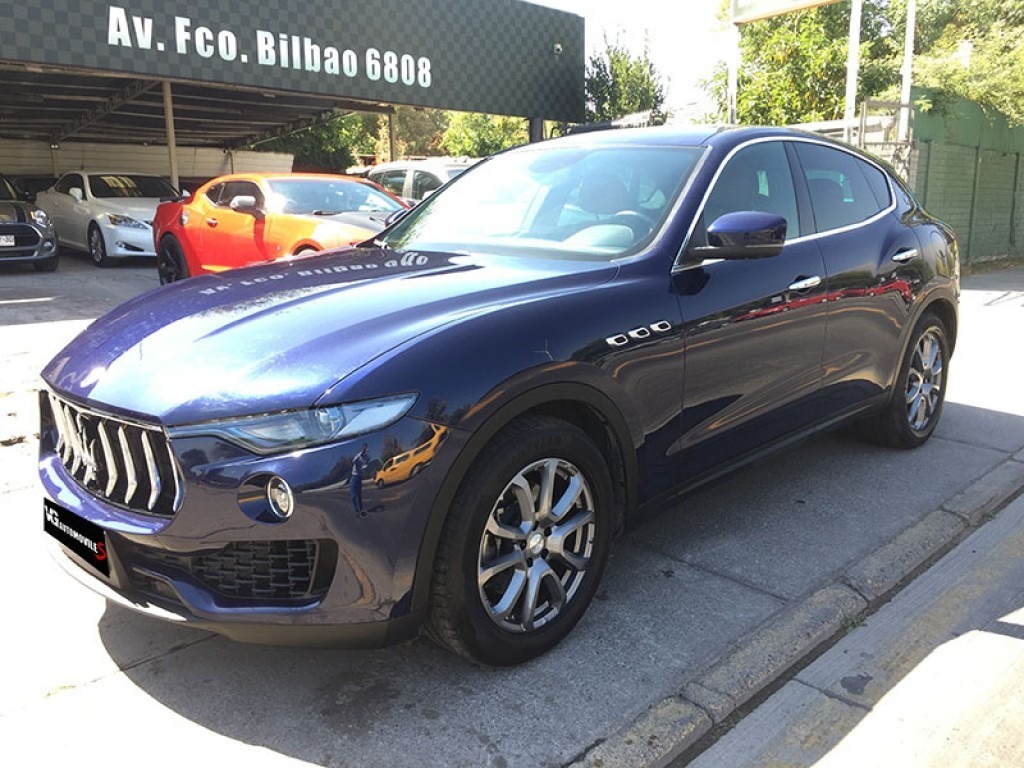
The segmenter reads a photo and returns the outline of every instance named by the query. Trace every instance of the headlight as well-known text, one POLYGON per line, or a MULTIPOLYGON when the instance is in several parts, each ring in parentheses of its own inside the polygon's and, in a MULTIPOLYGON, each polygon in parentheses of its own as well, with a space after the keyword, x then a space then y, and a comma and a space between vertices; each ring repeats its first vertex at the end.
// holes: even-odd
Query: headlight
POLYGON ((111 225, 116 226, 121 226, 140 229, 146 229, 147 225, 131 217, 118 214, 110 213, 106 215, 111 225))
POLYGON ((264 455, 293 450, 347 438, 386 427, 406 414, 418 398, 414 393, 391 397, 299 411, 289 411, 171 428, 167 431, 171 438, 208 435, 221 437, 256 453, 264 455))
POLYGON ((37 226, 44 229, 50 228, 51 222, 46 212, 40 209, 33 209, 30 213, 32 219, 37 226))

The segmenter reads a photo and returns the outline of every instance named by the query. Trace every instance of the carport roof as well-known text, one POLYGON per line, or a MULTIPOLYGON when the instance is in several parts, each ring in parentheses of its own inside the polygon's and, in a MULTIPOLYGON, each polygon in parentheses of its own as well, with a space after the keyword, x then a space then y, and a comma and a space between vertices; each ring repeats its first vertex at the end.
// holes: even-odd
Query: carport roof
MULTIPOLYGON (((38 140, 56 143, 67 140, 124 144, 163 144, 167 142, 162 79, 130 77, 80 70, 0 61, 0 138, 38 140)), ((176 145, 240 148, 352 111, 388 113, 394 109, 388 105, 337 98, 330 95, 282 91, 241 86, 171 80, 176 145)))

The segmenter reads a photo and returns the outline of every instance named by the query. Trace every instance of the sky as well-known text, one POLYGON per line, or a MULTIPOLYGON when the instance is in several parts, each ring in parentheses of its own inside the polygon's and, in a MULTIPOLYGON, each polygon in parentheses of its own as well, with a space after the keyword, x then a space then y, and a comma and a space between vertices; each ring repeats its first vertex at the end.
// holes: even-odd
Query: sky
POLYGON ((720 3, 716 0, 587 0, 529 0, 536 4, 571 12, 584 17, 586 24, 586 42, 588 54, 603 50, 605 37, 610 41, 622 44, 634 55, 642 54, 646 39, 652 61, 666 86, 666 107, 673 108, 695 101, 707 101, 707 96, 699 85, 699 80, 708 78, 717 62, 724 61, 729 43, 728 32, 716 16, 720 3))

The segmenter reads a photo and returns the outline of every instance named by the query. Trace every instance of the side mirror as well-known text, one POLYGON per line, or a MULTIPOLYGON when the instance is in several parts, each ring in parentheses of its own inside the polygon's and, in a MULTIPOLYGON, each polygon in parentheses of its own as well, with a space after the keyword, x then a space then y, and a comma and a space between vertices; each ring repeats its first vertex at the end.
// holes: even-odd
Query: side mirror
POLYGON ((77 187, 73 187, 69 190, 69 194, 78 202, 82 202, 84 198, 84 194, 82 189, 77 187))
POLYGON ((388 227, 395 223, 408 214, 411 209, 400 208, 394 211, 385 218, 385 226, 388 227))
POLYGON ((765 258, 775 256, 781 252, 785 243, 787 223, 783 217, 767 213, 751 211, 742 211, 724 214, 707 227, 707 245, 691 249, 694 254, 702 258, 736 259, 765 258))
POLYGON ((249 195, 240 195, 235 197, 230 201, 229 206, 232 210, 251 213, 255 215, 260 212, 255 196, 249 195))

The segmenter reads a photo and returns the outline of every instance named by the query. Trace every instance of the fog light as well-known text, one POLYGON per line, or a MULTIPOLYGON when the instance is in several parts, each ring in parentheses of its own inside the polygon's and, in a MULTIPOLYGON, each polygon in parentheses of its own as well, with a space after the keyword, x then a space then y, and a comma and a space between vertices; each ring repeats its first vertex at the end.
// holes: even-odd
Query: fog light
POLYGON ((285 480, 275 475, 268 481, 266 490, 268 499, 272 512, 280 519, 286 519, 290 517, 294 508, 294 500, 292 490, 285 480))

